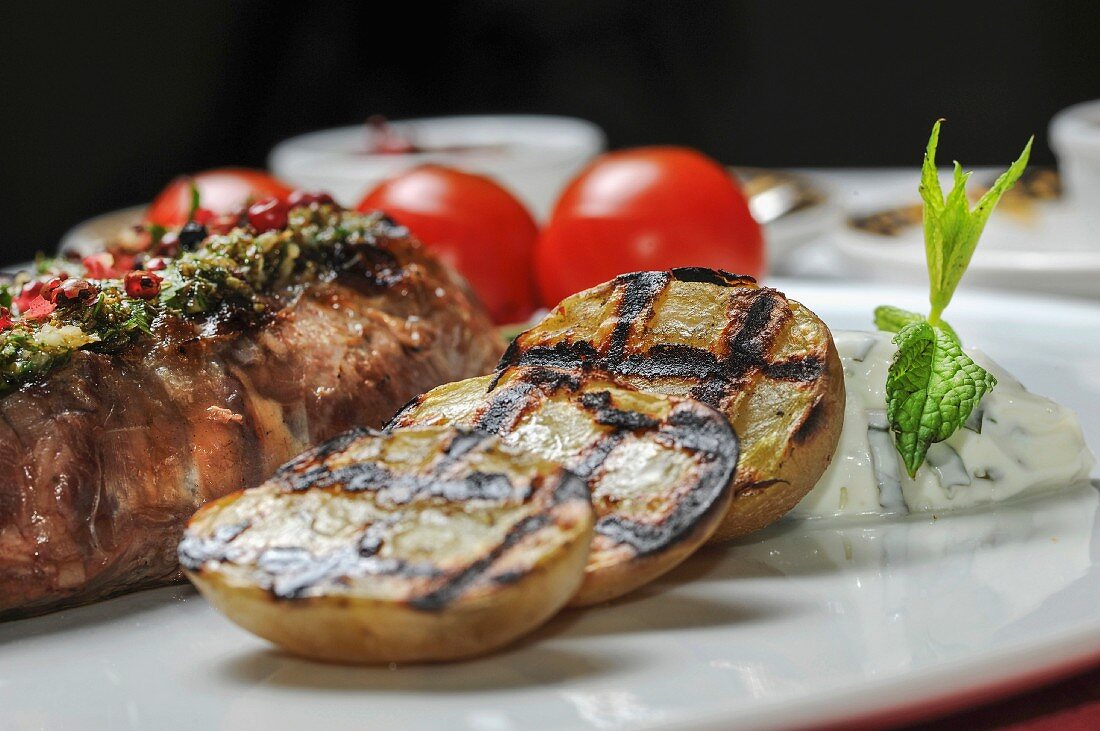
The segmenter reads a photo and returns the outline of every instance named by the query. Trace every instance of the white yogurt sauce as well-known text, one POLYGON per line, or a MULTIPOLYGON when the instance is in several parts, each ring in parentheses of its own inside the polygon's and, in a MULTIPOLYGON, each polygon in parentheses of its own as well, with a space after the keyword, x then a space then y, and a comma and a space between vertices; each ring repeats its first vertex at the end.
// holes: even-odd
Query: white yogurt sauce
POLYGON ((1025 493, 1035 493, 1078 485, 1087 480, 1095 460, 1085 444, 1083 434, 1074 413, 1052 401, 1026 391, 1020 383, 980 351, 968 349, 968 355, 997 378, 999 384, 981 400, 965 426, 943 442, 932 445, 914 480, 907 474, 886 422, 885 379, 896 348, 889 332, 836 331, 833 336, 843 364, 847 396, 844 425, 834 459, 816 486, 790 514, 797 517, 813 517, 943 511, 1004 500, 1025 493))

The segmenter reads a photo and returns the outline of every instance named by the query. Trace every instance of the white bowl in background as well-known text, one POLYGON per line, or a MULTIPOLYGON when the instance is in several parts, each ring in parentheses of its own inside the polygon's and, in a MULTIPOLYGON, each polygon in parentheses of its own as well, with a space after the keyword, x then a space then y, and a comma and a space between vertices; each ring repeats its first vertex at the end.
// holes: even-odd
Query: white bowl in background
MULTIPOLYGON (((1069 106, 1054 116, 1049 128, 1050 143, 1058 158, 1059 169, 1064 183, 1066 200, 1092 223, 1091 230, 1095 231, 1100 222, 1100 99, 1069 106)), ((1100 248, 1100 237, 1095 237, 1098 248, 1100 248)))
POLYGON ((288 139, 275 146, 268 156, 268 166, 275 176, 299 188, 328 190, 340 202, 351 207, 380 181, 420 164, 433 162, 492 177, 515 193, 540 221, 545 219, 562 188, 594 156, 606 149, 606 138, 602 130, 591 122, 568 117, 495 115, 444 117, 388 122, 389 129, 428 150, 409 153, 372 153, 367 150, 372 129, 366 124, 323 130, 288 139))

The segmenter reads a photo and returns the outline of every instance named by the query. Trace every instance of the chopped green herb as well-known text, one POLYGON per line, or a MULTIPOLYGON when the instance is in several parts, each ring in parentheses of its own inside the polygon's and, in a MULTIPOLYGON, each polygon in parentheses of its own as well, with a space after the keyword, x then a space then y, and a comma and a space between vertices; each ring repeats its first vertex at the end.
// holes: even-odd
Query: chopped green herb
MULTIPOLYGON (((74 350, 83 349, 111 353, 153 332, 153 324, 162 315, 197 318, 230 310, 248 318, 264 312, 273 301, 267 296, 276 288, 319 277, 348 265, 358 255, 356 245, 373 241, 379 214, 365 215, 328 206, 292 209, 286 229, 258 234, 240 227, 226 234, 207 237, 196 250, 181 253, 157 274, 162 277, 159 295, 150 300, 129 297, 120 279, 102 279, 92 282, 99 289, 93 304, 61 301, 42 322, 18 316, 0 335, 0 393, 8 391, 65 362, 74 350)), ((41 277, 63 271, 72 276, 84 276, 82 269, 73 263, 41 257, 36 264, 41 277)), ((6 286, 0 290, 0 301, 12 298, 6 286)))
POLYGON ((197 210, 201 207, 201 195, 198 187, 193 179, 188 179, 188 183, 190 198, 190 203, 189 207, 188 220, 193 220, 197 210))

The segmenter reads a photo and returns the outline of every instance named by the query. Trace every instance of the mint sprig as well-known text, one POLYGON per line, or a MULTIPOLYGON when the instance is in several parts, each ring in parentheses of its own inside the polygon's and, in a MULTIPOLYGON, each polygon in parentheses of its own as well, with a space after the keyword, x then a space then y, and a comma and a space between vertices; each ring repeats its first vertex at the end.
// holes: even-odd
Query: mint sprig
POLYGON ((996 385, 996 379, 966 355, 956 332, 941 318, 968 266, 985 225, 1001 196, 1018 180, 1028 162, 1033 138, 1029 140, 1020 156, 971 209, 965 189, 971 174, 955 161, 952 190, 944 197, 935 161, 942 119, 934 124, 924 157, 919 190, 924 203, 923 222, 927 265, 929 274, 931 311, 928 316, 885 305, 875 309, 876 328, 897 334, 893 340, 898 347, 886 380, 887 416, 899 452, 910 476, 914 477, 932 444, 946 439, 962 426, 981 398, 996 385))
POLYGON ((963 172, 959 161, 954 161, 953 188, 945 199, 940 185, 935 157, 942 120, 938 120, 933 127, 924 158, 919 191, 924 204, 923 223, 927 264, 929 272, 931 313, 927 319, 934 325, 938 324, 940 315, 945 310, 969 264, 987 220, 1001 197, 1018 179, 1026 167, 1034 137, 1030 138, 1021 155, 981 198, 972 210, 969 206, 965 188, 972 172, 963 172))
POLYGON ((925 321, 917 321, 904 326, 893 340, 898 346, 897 356, 891 366, 886 385, 887 418, 895 434, 896 445, 910 476, 914 476, 924 459, 930 445, 948 438, 963 425, 980 399, 996 385, 996 379, 967 356, 955 336, 925 321))

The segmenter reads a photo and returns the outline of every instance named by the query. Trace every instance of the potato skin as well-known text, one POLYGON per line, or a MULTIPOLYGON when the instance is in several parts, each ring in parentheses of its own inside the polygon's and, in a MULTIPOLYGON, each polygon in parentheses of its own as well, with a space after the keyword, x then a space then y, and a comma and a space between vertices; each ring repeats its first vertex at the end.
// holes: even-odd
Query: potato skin
POLYGON ((567 604, 572 608, 580 608, 609 602, 629 594, 669 572, 685 560, 706 543, 726 515, 733 493, 728 489, 723 495, 701 519, 697 521, 689 533, 681 537, 675 544, 656 554, 634 557, 629 561, 610 563, 606 565, 595 566, 589 561, 582 584, 567 604))
POLYGON ((493 592, 460 599, 441 610, 418 609, 405 602, 392 602, 345 596, 329 596, 281 599, 257 585, 234 582, 214 571, 184 571, 206 599, 234 623, 294 654, 311 659, 348 664, 427 663, 467 659, 502 648, 545 622, 560 610, 575 593, 582 579, 595 521, 590 511, 572 510, 580 528, 554 559, 539 566, 515 583, 499 585, 493 592))
POLYGON ((785 515, 814 486, 833 456, 843 423, 844 388, 842 367, 828 327, 810 310, 773 289, 758 285, 752 278, 704 268, 684 268, 665 271, 633 272, 564 299, 542 322, 516 337, 498 366, 498 372, 518 366, 538 364, 600 372, 638 390, 698 399, 725 412, 741 443, 733 500, 711 542, 729 540, 757 530, 785 515))
POLYGON ((830 333, 822 388, 800 429, 793 434, 772 483, 764 482, 739 489, 734 495, 726 514, 708 541, 712 544, 726 542, 760 530, 785 515, 801 501, 816 484, 833 458, 841 433, 846 398, 842 366, 830 333))
POLYGON ((598 518, 595 537, 583 585, 569 605, 575 607, 601 603, 623 596, 674 568, 706 541, 720 523, 730 503, 738 443, 723 413, 697 401, 632 390, 592 373, 518 366, 500 374, 447 384, 419 396, 396 415, 387 428, 398 430, 418 425, 454 424, 463 428, 490 429, 520 448, 561 461, 568 469, 581 471, 588 478, 598 518), (637 460, 617 463, 619 469, 627 469, 626 489, 602 490, 603 469, 592 467, 592 454, 604 454, 604 465, 631 439, 669 446, 695 466, 689 471, 664 473, 662 481, 629 478, 629 469, 637 460), (616 534, 615 526, 642 520, 642 530, 654 536, 642 542, 616 534), (638 515, 642 493, 652 500, 638 515), (675 518, 681 511, 689 520, 675 518))
POLYGON ((559 464, 505 444, 492 435, 436 426, 385 433, 363 429, 347 432, 290 461, 264 484, 208 504, 193 517, 178 550, 185 573, 217 609, 238 625, 298 655, 324 661, 364 664, 450 661, 474 656, 502 647, 545 622, 574 595, 582 580, 594 532, 595 516, 585 481, 559 464))

